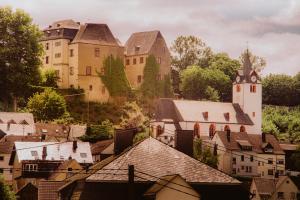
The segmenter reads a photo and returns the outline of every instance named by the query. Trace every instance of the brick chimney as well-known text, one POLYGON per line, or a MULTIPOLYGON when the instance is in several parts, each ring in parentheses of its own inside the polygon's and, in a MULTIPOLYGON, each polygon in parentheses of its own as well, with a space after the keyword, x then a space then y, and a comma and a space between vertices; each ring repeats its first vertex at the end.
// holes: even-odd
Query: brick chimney
POLYGON ((75 139, 73 142, 73 148, 72 146, 73 152, 77 152, 76 151, 78 147, 77 141, 75 139))
POLYGON ((231 132, 231 130, 229 129, 227 129, 226 132, 227 141, 230 142, 231 132))
POLYGON ((7 125, 7 131, 11 130, 10 129, 10 124, 12 123, 8 122, 7 125))
POLYGON ((47 156, 47 147, 45 146, 43 146, 42 156, 42 160, 45 160, 47 156))
POLYGON ((133 139, 135 135, 137 132, 137 128, 131 128, 127 129, 115 129, 114 138, 114 153, 117 155, 124 151, 127 148, 133 145, 133 139))

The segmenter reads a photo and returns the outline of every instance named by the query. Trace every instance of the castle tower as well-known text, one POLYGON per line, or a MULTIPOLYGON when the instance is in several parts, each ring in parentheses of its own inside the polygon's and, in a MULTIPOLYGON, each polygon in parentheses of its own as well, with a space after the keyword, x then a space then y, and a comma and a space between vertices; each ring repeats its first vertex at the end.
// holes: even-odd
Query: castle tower
POLYGON ((252 69, 252 63, 251 65, 249 50, 247 49, 243 59, 244 60, 243 65, 243 69, 238 71, 235 81, 234 80, 232 90, 233 98, 232 97, 233 103, 239 104, 242 109, 250 118, 254 124, 248 128, 247 132, 251 134, 261 134, 262 122, 262 87, 260 79, 258 73, 252 69))

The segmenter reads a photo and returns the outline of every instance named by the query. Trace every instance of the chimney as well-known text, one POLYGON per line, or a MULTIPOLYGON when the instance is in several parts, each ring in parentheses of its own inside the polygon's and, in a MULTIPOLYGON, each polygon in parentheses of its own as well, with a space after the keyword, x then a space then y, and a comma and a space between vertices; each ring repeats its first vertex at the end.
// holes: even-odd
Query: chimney
POLYGON ((45 160, 47 156, 47 147, 45 146, 43 146, 42 156, 42 160, 45 160))
POLYGON ((127 148, 133 145, 133 139, 135 135, 137 132, 137 128, 130 128, 126 129, 115 129, 114 140, 114 153, 117 155, 124 151, 127 148))
POLYGON ((266 143, 266 137, 265 133, 262 133, 262 143, 266 143))
POLYGON ((11 130, 10 129, 10 122, 8 122, 7 125, 7 131, 11 130))
POLYGON ((75 151, 76 153, 76 150, 78 147, 77 141, 75 139, 73 142, 73 149, 72 147, 74 153, 75 151))
POLYGON ((175 147, 177 150, 182 152, 190 156, 193 156, 193 147, 194 135, 194 131, 192 130, 176 130, 175 135, 175 147))
POLYGON ((226 131, 227 141, 230 142, 230 139, 231 133, 230 129, 227 129, 226 131))

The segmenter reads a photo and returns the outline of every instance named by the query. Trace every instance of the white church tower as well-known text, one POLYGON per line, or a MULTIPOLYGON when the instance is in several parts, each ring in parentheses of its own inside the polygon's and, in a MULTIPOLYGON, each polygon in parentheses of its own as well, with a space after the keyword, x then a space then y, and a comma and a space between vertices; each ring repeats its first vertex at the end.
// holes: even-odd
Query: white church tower
POLYGON ((252 65, 250 59, 249 50, 247 49, 243 59, 244 61, 243 65, 243 69, 238 71, 236 78, 233 84, 232 92, 233 96, 232 101, 240 105, 241 109, 248 115, 254 124, 253 126, 248 126, 245 131, 250 134, 261 134, 262 124, 262 85, 258 73, 252 69, 252 65))

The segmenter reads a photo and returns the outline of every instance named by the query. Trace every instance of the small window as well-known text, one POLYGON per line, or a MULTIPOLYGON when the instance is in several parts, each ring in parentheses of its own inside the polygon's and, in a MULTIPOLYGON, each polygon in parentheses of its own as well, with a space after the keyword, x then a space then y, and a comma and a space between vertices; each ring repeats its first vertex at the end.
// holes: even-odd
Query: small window
POLYGON ((74 55, 74 49, 70 49, 70 57, 73 57, 74 55))
POLYGON ((55 46, 61 46, 61 42, 59 41, 60 42, 55 42, 55 46))
POLYGON ((74 170, 71 168, 66 169, 69 171, 70 171, 74 170))
POLYGON ((92 91, 93 90, 93 86, 91 85, 89 85, 89 90, 92 91))
POLYGON ((268 175, 274 175, 274 170, 272 169, 268 169, 268 175))
POLYGON ((45 60, 46 58, 45 63, 48 64, 49 64, 49 56, 46 56, 45 60))
POLYGON ((260 166, 260 161, 258 161, 258 166, 260 166))
POLYGON ((252 166, 249 166, 248 168, 248 172, 251 173, 252 173, 252 166))
POLYGON ((256 93, 256 85, 250 85, 250 92, 252 93, 256 93))
POLYGON ((61 53, 55 53, 55 58, 60 58, 61 57, 61 53))
POLYGON ((47 50, 49 50, 49 43, 46 43, 45 48, 47 50))
POLYGON ((268 158, 268 164, 273 164, 273 159, 272 158, 268 158))
POLYGON ((96 57, 100 57, 100 49, 99 48, 95 48, 94 52, 95 56, 96 57))
POLYGON ((233 157, 232 159, 232 163, 235 164, 236 164, 236 157, 233 157))
POLYGON ((91 66, 87 66, 86 69, 86 73, 87 77, 89 75, 91 75, 92 71, 92 67, 91 66))
POLYGON ((70 75, 74 75, 74 67, 70 67, 70 72, 69 70, 70 74, 70 75))
POLYGON ((34 157, 37 157, 38 156, 38 152, 36 151, 31 151, 31 155, 34 157))
POLYGON ((130 59, 126 59, 126 65, 130 65, 130 59))
POLYGON ((101 88, 102 92, 102 94, 105 94, 106 91, 105 86, 102 86, 102 90, 101 88))
POLYGON ((0 156, 0 161, 4 161, 4 156, 0 156))
POLYGON ((142 76, 140 75, 138 75, 137 80, 138 83, 141 83, 142 79, 142 76))
POLYGON ((232 170, 232 174, 236 174, 236 169, 234 167, 232 170))
POLYGON ((252 115, 254 118, 256 113, 254 111, 253 113, 252 111, 252 115))
POLYGON ((280 199, 284 199, 284 192, 278 192, 277 194, 277 198, 280 199))
POLYGON ((144 57, 140 57, 140 64, 144 63, 144 57))
POLYGON ((244 161, 244 155, 241 155, 241 161, 244 161))
POLYGON ((136 63, 136 58, 133 58, 133 65, 137 64, 136 63))
POLYGON ((230 131, 230 128, 227 124, 226 126, 225 124, 224 131, 230 131))
POLYGON ((237 85, 236 86, 236 92, 240 92, 241 90, 241 88, 239 84, 237 85))
POLYGON ((280 159, 276 162, 279 164, 280 164, 284 165, 284 160, 282 159, 280 159))
POLYGON ((87 157, 87 153, 80 153, 80 157, 82 158, 86 158, 87 157))
POLYGON ((241 170, 244 170, 244 166, 241 166, 241 170))
POLYGON ((254 158, 252 154, 250 157, 250 161, 253 162, 254 160, 254 158))
POLYGON ((242 125, 240 128, 240 132, 246 132, 245 126, 242 125))
POLYGON ((1 168, 0 169, 0 172, 2 175, 4 170, 1 168))

